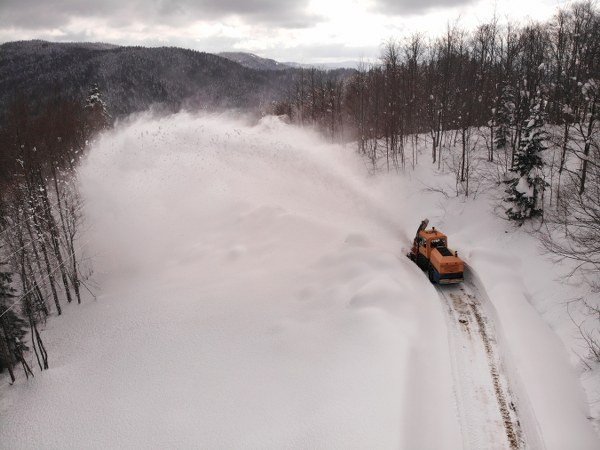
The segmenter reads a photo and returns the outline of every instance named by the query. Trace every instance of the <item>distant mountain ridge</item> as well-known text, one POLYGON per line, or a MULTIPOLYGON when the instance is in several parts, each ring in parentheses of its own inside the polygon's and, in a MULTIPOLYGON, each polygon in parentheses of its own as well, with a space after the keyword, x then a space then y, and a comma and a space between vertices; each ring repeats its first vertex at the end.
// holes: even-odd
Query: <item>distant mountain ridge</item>
POLYGON ((271 59, 261 57, 252 53, 244 52, 222 52, 217 55, 227 58, 240 64, 246 67, 258 70, 276 70, 316 68, 320 70, 357 69, 360 64, 359 60, 351 60, 338 62, 322 63, 309 63, 287 62, 281 62, 271 59))
POLYGON ((362 61, 354 60, 350 60, 346 61, 325 63, 307 63, 287 62, 279 63, 288 67, 293 68, 316 68, 320 70, 331 70, 346 69, 353 70, 357 69, 360 65, 362 61))
POLYGON ((241 52, 220 52, 218 55, 236 62, 246 67, 257 70, 284 70, 292 68, 292 66, 278 62, 272 59, 263 58, 251 53, 241 52))
POLYGON ((120 46, 101 43, 56 43, 36 40, 11 42, 0 45, 0 117, 10 103, 18 95, 25 99, 34 111, 47 99, 57 95, 84 99, 90 86, 95 83, 99 85, 110 113, 115 117, 146 109, 155 103, 173 111, 187 105, 197 108, 256 108, 281 98, 293 79, 294 72, 254 70, 217 55, 174 47, 163 47, 155 48, 120 46))
POLYGON ((0 46, 1 47, 5 45, 8 47, 19 46, 23 51, 30 52, 42 52, 49 47, 52 47, 55 52, 60 49, 77 48, 83 48, 93 50, 103 50, 112 49, 120 47, 119 45, 101 42, 71 42, 57 43, 36 39, 32 40, 13 41, 5 43, 0 46))
MULTIPOLYGON (((185 106, 194 109, 239 109, 268 110, 273 102, 284 99, 302 76, 302 68, 294 67, 252 54, 233 52, 218 55, 175 47, 138 47, 83 42, 62 43, 33 40, 9 42, 0 45, 0 125, 10 104, 19 96, 34 113, 51 98, 61 97, 84 100, 92 84, 98 84, 110 114, 116 118, 154 106, 175 112, 185 106)), ((346 79, 354 73, 354 69, 336 69, 321 73, 324 78, 346 79)))

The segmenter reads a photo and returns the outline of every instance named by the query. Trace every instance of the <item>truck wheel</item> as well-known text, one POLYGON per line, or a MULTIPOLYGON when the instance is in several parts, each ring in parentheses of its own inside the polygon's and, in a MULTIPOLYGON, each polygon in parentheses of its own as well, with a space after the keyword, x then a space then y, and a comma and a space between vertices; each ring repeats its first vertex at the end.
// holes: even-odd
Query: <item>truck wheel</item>
POLYGON ((432 284, 435 284, 434 273, 432 268, 430 267, 428 270, 428 275, 429 279, 432 284))

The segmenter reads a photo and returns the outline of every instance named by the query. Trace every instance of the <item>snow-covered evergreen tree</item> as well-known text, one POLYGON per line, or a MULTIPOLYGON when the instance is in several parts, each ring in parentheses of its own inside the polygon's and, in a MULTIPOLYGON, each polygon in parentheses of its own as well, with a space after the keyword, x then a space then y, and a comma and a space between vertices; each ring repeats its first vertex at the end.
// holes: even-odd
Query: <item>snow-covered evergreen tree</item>
POLYGON ((505 199, 510 205, 506 211, 508 218, 521 222, 525 220, 542 214, 542 208, 540 196, 548 184, 544 181, 542 171, 544 163, 540 153, 547 148, 544 144, 548 136, 544 130, 545 120, 544 110, 545 102, 539 94, 534 100, 529 119, 523 124, 522 135, 519 147, 516 151, 514 165, 510 170, 516 175, 507 182, 509 186, 506 192, 509 196, 505 199))
MULTIPOLYGON (((23 353, 28 349, 22 340, 26 333, 25 328, 25 323, 11 307, 14 300, 14 290, 11 286, 11 277, 10 273, 0 270, 0 371, 6 368, 9 372, 12 381, 15 381, 13 366, 19 362, 23 363, 23 353)), ((24 368, 27 367, 26 372, 29 367, 24 364, 24 368)))
POLYGON ((511 127, 513 126, 515 105, 514 98, 514 94, 511 86, 504 83, 495 113, 496 130, 494 137, 496 149, 504 149, 510 141, 511 127))
POLYGON ((89 91, 85 107, 87 114, 87 125, 91 133, 104 129, 109 125, 111 118, 107 110, 106 104, 103 99, 99 88, 97 84, 93 84, 89 91))

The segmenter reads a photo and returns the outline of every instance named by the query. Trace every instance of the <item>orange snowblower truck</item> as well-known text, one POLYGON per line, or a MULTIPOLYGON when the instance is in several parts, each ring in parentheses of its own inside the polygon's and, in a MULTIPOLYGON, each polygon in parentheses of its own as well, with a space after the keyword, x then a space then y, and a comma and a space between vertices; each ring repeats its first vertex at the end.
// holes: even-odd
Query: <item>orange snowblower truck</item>
POLYGON ((432 283, 447 284, 453 284, 462 282, 464 278, 464 263, 458 256, 457 252, 452 252, 447 246, 447 236, 434 228, 426 229, 429 222, 426 218, 422 222, 415 237, 411 251, 408 256, 412 260, 423 270, 428 272, 429 279, 432 283))

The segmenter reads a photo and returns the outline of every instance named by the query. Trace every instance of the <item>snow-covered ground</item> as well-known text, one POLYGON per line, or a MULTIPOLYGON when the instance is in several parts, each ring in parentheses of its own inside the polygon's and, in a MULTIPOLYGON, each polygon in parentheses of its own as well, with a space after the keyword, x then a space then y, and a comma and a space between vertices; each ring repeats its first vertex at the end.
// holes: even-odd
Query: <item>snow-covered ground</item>
MULTIPOLYGON (((5 448, 401 448, 414 449, 463 448, 478 442, 468 430, 481 426, 492 435, 476 435, 486 447, 505 448, 505 430, 486 421, 498 407, 486 368, 496 365, 502 389, 516 402, 526 447, 556 449, 591 449, 599 446, 569 348, 572 329, 560 302, 574 291, 556 281, 560 268, 539 256, 535 239, 495 217, 485 197, 465 202, 422 189, 424 180, 431 180, 431 168, 424 162, 406 176, 371 176, 353 149, 326 144, 316 136, 268 117, 256 125, 223 116, 199 117, 181 113, 167 118, 143 117, 121 126, 98 142, 79 171, 90 229, 81 242, 84 251, 94 256, 98 298, 66 309, 63 317, 50 319, 44 334, 52 368, 29 381, 19 379, 15 386, 0 386, 0 441, 5 448), (483 318, 477 324, 493 340, 491 358, 477 342, 456 361, 463 341, 449 318, 444 298, 403 254, 420 220, 425 217, 445 231, 472 268, 483 318), (466 395, 463 377, 469 375, 474 390, 488 395, 466 395)), ((435 183, 451 182, 450 176, 438 175, 435 183)))

